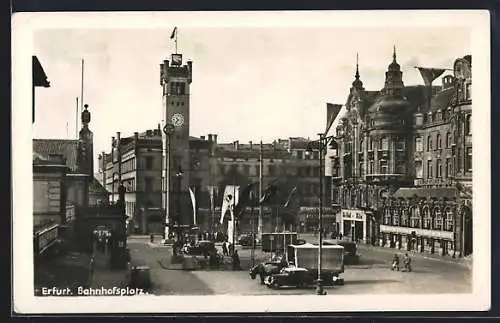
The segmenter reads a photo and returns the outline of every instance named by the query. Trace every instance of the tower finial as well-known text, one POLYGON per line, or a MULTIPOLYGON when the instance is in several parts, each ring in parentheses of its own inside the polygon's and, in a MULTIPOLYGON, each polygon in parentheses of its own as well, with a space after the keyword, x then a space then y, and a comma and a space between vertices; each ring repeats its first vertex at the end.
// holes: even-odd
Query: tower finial
POLYGON ((394 44, 393 49, 393 61, 396 62, 396 47, 394 44))
POLYGON ((360 75, 359 74, 359 56, 357 52, 356 55, 356 73, 355 75, 356 79, 359 79, 360 75))

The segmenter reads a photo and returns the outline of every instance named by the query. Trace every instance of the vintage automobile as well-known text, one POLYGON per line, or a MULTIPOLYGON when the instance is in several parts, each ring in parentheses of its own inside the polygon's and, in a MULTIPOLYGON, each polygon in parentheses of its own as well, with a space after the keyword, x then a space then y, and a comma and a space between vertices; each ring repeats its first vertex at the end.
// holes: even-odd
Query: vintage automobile
POLYGON ((283 268, 289 266, 286 262, 281 259, 275 259, 277 260, 260 263, 256 265, 249 270, 249 274, 251 279, 255 279, 258 275, 260 279, 260 284, 264 284, 265 277, 270 276, 274 274, 279 273, 283 268))
POLYGON ((209 256, 211 252, 216 252, 215 242, 206 240, 201 240, 192 245, 188 245, 187 247, 186 254, 191 255, 198 256, 202 256, 206 255, 209 256))
POLYGON ((357 252, 357 246, 355 242, 353 241, 342 239, 344 240, 336 239, 328 239, 323 241, 324 245, 339 245, 343 247, 344 247, 344 260, 345 264, 350 265, 358 264, 360 259, 359 260, 359 255, 357 252))
POLYGON ((268 276, 265 277, 264 283, 267 287, 276 289, 285 286, 289 286, 302 288, 311 286, 314 282, 314 277, 308 269, 291 266, 283 268, 279 273, 268 276))

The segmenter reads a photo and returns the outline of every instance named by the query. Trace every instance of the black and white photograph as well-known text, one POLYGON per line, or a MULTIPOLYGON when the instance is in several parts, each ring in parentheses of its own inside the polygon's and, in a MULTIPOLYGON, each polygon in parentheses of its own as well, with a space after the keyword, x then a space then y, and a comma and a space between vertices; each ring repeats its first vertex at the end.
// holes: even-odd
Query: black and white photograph
POLYGON ((393 11, 64 13, 37 13, 15 14, 12 25, 13 99, 13 273, 14 309, 21 313, 331 312, 342 311, 486 311, 490 305, 490 57, 489 16, 487 11, 393 11))

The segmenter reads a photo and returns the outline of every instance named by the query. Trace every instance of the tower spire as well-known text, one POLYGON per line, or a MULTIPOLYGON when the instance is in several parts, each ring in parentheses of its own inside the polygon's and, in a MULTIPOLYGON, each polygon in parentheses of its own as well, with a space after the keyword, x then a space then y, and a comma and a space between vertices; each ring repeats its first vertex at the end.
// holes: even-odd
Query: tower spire
POLYGON ((396 47, 397 46, 393 45, 393 62, 396 62, 396 47))
POLYGON ((359 56, 357 52, 356 55, 356 71, 355 78, 358 79, 359 79, 360 75, 359 74, 359 56))

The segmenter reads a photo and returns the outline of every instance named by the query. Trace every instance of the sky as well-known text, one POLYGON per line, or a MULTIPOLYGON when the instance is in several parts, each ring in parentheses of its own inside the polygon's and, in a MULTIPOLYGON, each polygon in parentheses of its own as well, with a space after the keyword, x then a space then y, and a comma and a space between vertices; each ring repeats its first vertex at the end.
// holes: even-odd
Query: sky
MULTIPOLYGON (((326 102, 345 104, 355 72, 357 53, 361 78, 367 90, 379 90, 383 87, 387 66, 391 63, 394 45, 406 85, 424 84, 416 66, 451 68, 455 59, 471 53, 470 28, 455 26, 413 27, 328 27, 315 26, 257 27, 178 27, 178 50, 185 60, 193 60, 193 80, 191 86, 191 109, 190 132, 193 137, 216 133, 220 142, 271 141, 275 139, 299 136, 314 138, 326 127, 326 102)), ((80 97, 82 72, 81 62, 84 58, 84 103, 88 104, 92 117, 90 128, 94 134, 94 152, 109 151, 111 139, 119 130, 125 137, 149 129, 156 128, 162 117, 162 90, 159 83, 160 75, 159 64, 175 50, 174 41, 169 38, 173 27, 167 26, 161 29, 115 28, 72 29, 60 28, 36 30, 33 39, 33 50, 47 74, 51 88, 36 88, 36 121, 33 128, 35 138, 75 138, 76 98, 80 97)))

